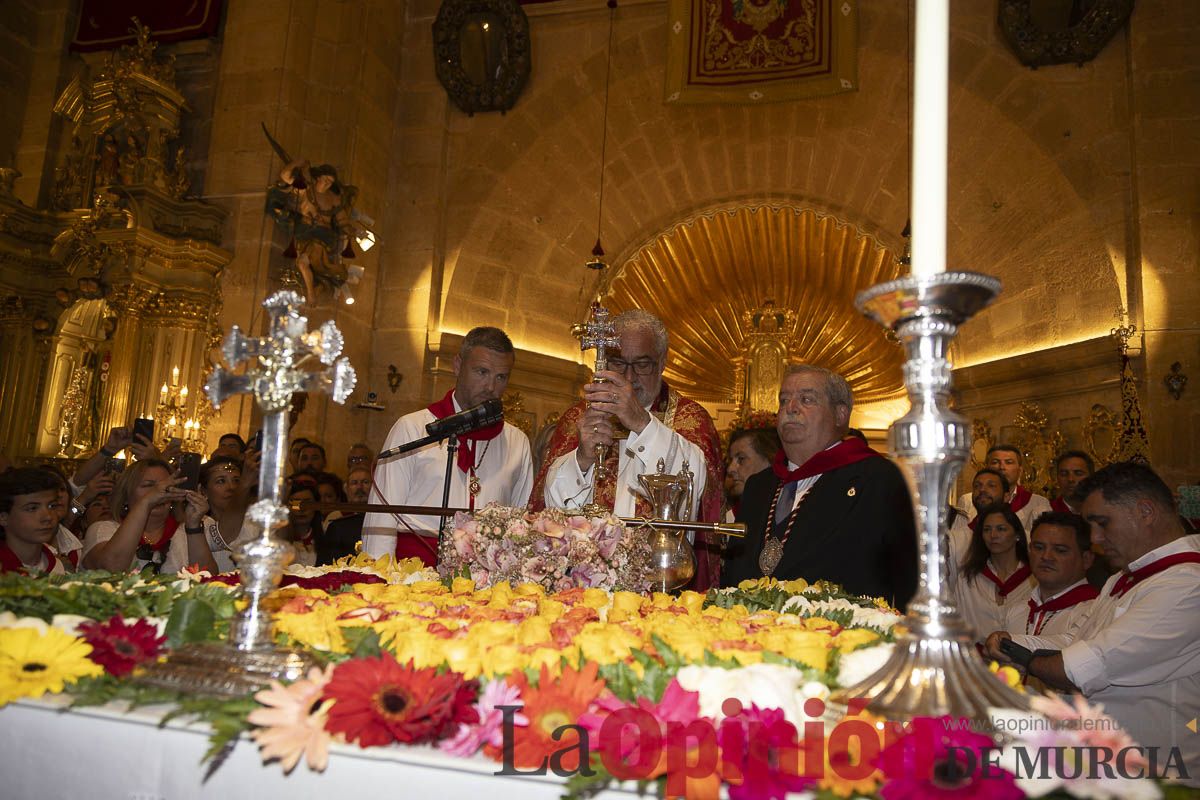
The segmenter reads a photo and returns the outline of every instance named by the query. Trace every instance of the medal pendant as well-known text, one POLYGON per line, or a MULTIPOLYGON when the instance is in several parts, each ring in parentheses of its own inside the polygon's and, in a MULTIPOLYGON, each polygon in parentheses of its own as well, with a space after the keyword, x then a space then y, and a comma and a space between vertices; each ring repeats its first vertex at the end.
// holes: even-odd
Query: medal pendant
POLYGON ((469 492, 472 497, 477 497, 481 490, 481 484, 476 475, 472 474, 469 483, 469 492))
POLYGON ((771 577, 781 560, 783 553, 783 544, 780 539, 773 537, 767 537, 766 541, 760 554, 758 562, 764 577, 771 577))

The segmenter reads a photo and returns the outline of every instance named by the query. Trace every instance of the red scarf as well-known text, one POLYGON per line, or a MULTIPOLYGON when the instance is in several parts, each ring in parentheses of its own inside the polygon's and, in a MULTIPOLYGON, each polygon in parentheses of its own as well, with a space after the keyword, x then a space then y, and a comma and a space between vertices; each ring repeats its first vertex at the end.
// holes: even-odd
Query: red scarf
POLYGON ((782 449, 776 452, 772 467, 774 473, 781 482, 786 483, 801 480, 874 457, 882 456, 856 437, 841 441, 831 448, 818 452, 794 470, 789 470, 787 455, 782 449))
POLYGON ((178 527, 178 520, 172 515, 168 514, 164 521, 163 530, 162 535, 156 543, 152 544, 147 543, 153 552, 162 552, 166 550, 178 527))
POLYGON ((1032 498, 1032 494, 1029 490, 1022 486, 1018 485, 1015 490, 1013 499, 1009 505, 1013 512, 1017 512, 1026 506, 1032 498))
POLYGON ((1139 583, 1148 578, 1178 564, 1189 563, 1195 563, 1200 564, 1200 552, 1189 551, 1165 556, 1130 572, 1123 573, 1114 584, 1110 592, 1111 596, 1119 598, 1139 583))
POLYGON ((1041 615, 1032 635, 1040 635, 1041 629, 1053 613, 1070 608, 1080 603, 1095 599, 1100 594, 1097 589, 1088 584, 1084 584, 1076 587, 1048 601, 1038 604, 1031 597, 1028 602, 1029 610, 1027 621, 1027 634, 1029 625, 1033 624, 1036 616, 1041 615))
POLYGON ((1050 502, 1051 508, 1053 511, 1066 513, 1077 514, 1077 512, 1073 511, 1067 504, 1064 499, 1060 498, 1055 498, 1050 502))
MULTIPOLYGON (((17 554, 8 546, 7 542, 0 541, 0 572, 16 572, 23 575, 28 574, 28 569, 17 554)), ((47 545, 42 545, 42 551, 46 559, 46 567, 44 571, 47 575, 51 573, 57 563, 57 559, 53 551, 47 545)))
POLYGON ((985 565, 982 571, 981 575, 995 584, 997 588, 998 593, 1001 598, 1006 598, 1008 594, 1016 588, 1031 575, 1031 568, 1026 564, 1022 564, 1007 580, 1003 581, 991 570, 990 565, 985 565))
MULTIPOLYGON (((474 442, 494 439, 503 431, 504 421, 502 420, 494 424, 458 436, 460 443, 457 453, 456 464, 462 472, 469 474, 475 467, 475 450, 474 442)), ((427 409, 438 419, 442 419, 457 413, 454 408, 453 395, 453 389, 450 389, 442 399, 428 406, 427 409)))

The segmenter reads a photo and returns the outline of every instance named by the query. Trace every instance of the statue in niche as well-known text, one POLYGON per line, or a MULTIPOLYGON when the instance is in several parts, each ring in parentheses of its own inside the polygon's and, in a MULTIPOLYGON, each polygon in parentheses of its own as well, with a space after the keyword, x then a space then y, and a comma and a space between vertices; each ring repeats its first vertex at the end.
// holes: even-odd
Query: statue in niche
POLYGON ((96 164, 95 182, 97 186, 110 185, 116 183, 120 166, 120 157, 115 136, 111 133, 106 133, 102 139, 95 158, 96 164))
POLYGON ((767 299, 758 308, 744 312, 742 316, 743 341, 741 354, 733 360, 736 368, 735 379, 739 415, 755 411, 774 411, 778 405, 778 388, 788 363, 796 320, 796 312, 777 308, 773 299, 767 299))
POLYGON ((144 155, 143 149, 140 141, 132 132, 128 132, 125 137, 125 141, 119 157, 119 175, 121 184, 128 187, 140 181, 139 166, 144 155))
POLYGON ((277 182, 267 190, 266 211, 289 236, 289 243, 284 252, 285 257, 293 259, 303 281, 306 298, 314 298, 316 289, 323 287, 335 290, 347 283, 350 274, 344 261, 355 258, 352 240, 365 231, 364 217, 354 209, 358 188, 340 182, 336 168, 328 164, 312 166, 308 160, 291 158, 264 127, 264 132, 284 164, 277 182))

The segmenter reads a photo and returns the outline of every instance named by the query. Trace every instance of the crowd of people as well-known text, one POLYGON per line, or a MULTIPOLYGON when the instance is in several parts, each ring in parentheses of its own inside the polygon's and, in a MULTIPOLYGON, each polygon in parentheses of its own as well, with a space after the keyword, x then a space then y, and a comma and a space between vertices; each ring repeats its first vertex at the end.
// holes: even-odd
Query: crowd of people
MULTIPOLYGON (((0 476, 0 571, 61 573, 85 570, 177 572, 190 565, 214 573, 236 570, 233 548, 258 532, 246 522, 246 514, 257 493, 260 450, 235 433, 223 434, 191 486, 181 471, 181 451, 174 441, 161 451, 143 435, 135 438, 126 426, 112 429, 103 447, 68 477, 52 464, 6 469, 0 476)), ((288 522, 277 534, 293 544, 299 564, 327 564, 357 551, 363 515, 336 510, 320 513, 318 504, 366 503, 373 479, 373 452, 364 444, 353 445, 347 458, 346 479, 328 470, 323 446, 300 438, 291 444, 286 490, 290 510, 288 522)))
MULTIPOLYGON (((854 397, 845 378, 819 366, 791 365, 781 379, 775 427, 735 430, 729 438, 727 461, 709 413, 664 381, 670 338, 662 320, 636 309, 613 318, 619 348, 536 453, 521 430, 503 420, 462 432, 449 476, 449 507, 475 509, 492 502, 512 506, 577 508, 595 502, 624 517, 651 514, 636 476, 660 470, 693 473, 692 519, 709 523, 732 517, 746 525, 746 536, 728 541, 703 530, 694 533, 697 568, 690 588, 702 591, 762 577, 833 581, 851 593, 880 597, 903 610, 918 590, 918 557, 912 497, 900 470, 849 427, 854 397)), ((1116 463, 1097 471, 1087 453, 1069 450, 1056 459, 1058 496, 1051 500, 1021 484, 1026 469, 1020 449, 1003 443, 988 451, 985 466, 971 475, 971 490, 945 509, 948 581, 961 614, 977 635, 982 656, 1013 665, 1050 691, 1079 692, 1101 703, 1146 746, 1181 747, 1187 767, 1200 777, 1200 737, 1186 738, 1185 723, 1200 716, 1200 538, 1159 476, 1144 464, 1116 463)), ((232 570, 238 541, 255 534, 245 515, 257 492, 259 445, 226 433, 191 487, 174 464, 175 454, 117 427, 100 450, 68 478, 51 466, 11 469, 0 475, 0 569, 52 573, 81 569, 173 571, 192 564, 214 572, 232 570)), ((330 466, 323 444, 298 437, 290 445, 287 491, 291 516, 279 535, 292 543, 302 564, 327 564, 359 550, 436 562, 442 517, 428 513, 442 502, 447 459, 445 442, 434 442, 376 464, 367 444, 351 446, 344 469, 330 466)), ((389 450, 424 437, 427 426, 500 398, 515 367, 516 351, 504 331, 482 326, 469 332, 454 360, 455 386, 437 401, 396 421, 382 446, 389 450)))

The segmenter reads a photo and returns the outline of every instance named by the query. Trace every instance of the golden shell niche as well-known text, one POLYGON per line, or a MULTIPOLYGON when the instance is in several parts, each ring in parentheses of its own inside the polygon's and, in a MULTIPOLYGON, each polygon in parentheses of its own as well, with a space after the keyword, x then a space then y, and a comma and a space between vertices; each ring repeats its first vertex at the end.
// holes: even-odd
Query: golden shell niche
POLYGON ((614 309, 644 308, 663 316, 672 335, 671 350, 664 377, 685 395, 703 401, 754 405, 764 403, 765 387, 756 385, 753 359, 760 349, 771 356, 771 364, 758 364, 759 375, 776 374, 782 354, 778 346, 766 346, 766 337, 785 344, 787 363, 813 363, 844 375, 854 389, 856 404, 903 398, 902 350, 855 310, 853 300, 857 291, 902 275, 895 252, 854 226, 810 209, 784 205, 744 205, 705 212, 674 224, 635 250, 608 284, 608 296, 614 309))

